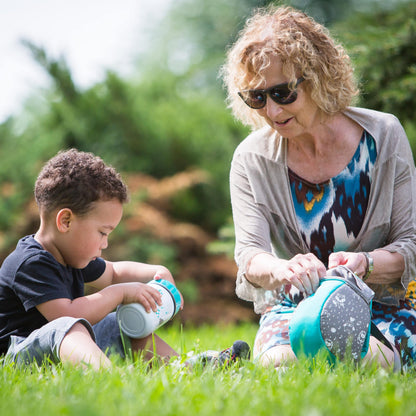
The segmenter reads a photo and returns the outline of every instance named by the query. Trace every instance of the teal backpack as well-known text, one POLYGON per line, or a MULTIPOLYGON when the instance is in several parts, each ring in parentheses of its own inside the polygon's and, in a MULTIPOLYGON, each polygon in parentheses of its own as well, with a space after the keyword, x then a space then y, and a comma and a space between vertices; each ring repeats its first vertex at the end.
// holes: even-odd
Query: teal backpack
POLYGON ((327 271, 326 277, 322 279, 320 285, 314 294, 301 301, 295 310, 291 319, 289 327, 290 342, 292 349, 297 357, 303 356, 314 357, 320 351, 326 352, 328 362, 332 364, 348 355, 358 362, 365 356, 368 350, 371 330, 371 308, 374 292, 356 275, 343 265, 327 271))

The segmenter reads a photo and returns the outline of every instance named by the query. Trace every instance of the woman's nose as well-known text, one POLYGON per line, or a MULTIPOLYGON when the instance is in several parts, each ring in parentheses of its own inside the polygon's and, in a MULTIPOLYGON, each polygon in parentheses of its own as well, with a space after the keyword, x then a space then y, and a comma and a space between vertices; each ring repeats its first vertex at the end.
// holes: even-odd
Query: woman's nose
POLYGON ((264 108, 268 118, 273 119, 280 114, 283 110, 282 106, 280 104, 276 103, 269 97, 267 97, 266 105, 264 108))

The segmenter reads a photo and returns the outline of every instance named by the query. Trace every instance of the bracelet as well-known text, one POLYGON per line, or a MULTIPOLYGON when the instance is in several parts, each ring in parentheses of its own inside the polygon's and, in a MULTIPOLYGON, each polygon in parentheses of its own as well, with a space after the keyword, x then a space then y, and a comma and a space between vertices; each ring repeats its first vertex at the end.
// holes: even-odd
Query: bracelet
POLYGON ((369 254, 368 252, 362 252, 366 259, 366 268, 365 273, 362 279, 364 282, 368 279, 374 268, 374 263, 373 259, 369 254))

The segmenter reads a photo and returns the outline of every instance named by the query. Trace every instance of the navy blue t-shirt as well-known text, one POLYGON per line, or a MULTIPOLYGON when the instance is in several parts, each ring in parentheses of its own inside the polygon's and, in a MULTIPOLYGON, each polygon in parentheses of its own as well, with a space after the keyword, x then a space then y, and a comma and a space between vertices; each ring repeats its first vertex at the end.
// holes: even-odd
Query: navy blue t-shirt
POLYGON ((103 259, 99 258, 93 261, 84 269, 77 269, 61 264, 35 240, 33 234, 20 239, 16 248, 4 261, 0 269, 0 354, 7 352, 9 340, 11 335, 26 337, 34 330, 39 328, 48 322, 38 310, 36 306, 48 301, 61 298, 73 299, 84 296, 84 283, 94 281, 102 275, 105 269, 105 263, 103 259))

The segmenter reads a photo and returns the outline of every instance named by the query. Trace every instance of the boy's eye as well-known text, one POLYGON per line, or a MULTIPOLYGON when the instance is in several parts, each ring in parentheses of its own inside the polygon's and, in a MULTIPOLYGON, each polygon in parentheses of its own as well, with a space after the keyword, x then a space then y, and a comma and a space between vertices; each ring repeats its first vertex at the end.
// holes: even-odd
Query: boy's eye
POLYGON ((104 232, 100 232, 101 235, 104 236, 108 236, 108 234, 104 232))

